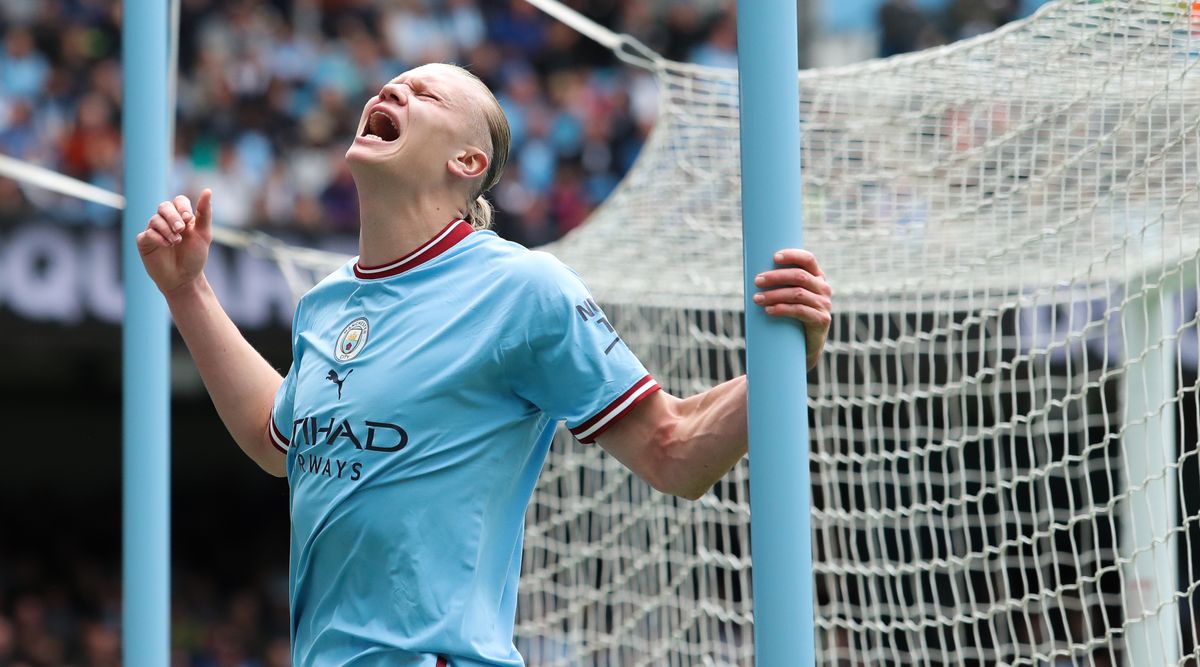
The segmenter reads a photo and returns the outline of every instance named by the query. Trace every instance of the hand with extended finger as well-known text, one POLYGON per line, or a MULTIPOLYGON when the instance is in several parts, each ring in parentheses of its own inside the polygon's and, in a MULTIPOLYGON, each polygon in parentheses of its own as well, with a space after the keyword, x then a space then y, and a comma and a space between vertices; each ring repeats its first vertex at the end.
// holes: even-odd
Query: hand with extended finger
POLYGON ((212 238, 212 191, 206 188, 200 195, 194 213, 190 200, 181 194, 173 200, 162 202, 154 216, 150 218, 147 228, 136 237, 137 247, 148 274, 164 295, 190 284, 202 275, 212 238))
POLYGON ((807 349, 807 365, 809 369, 815 367, 826 339, 831 323, 832 291, 813 254, 804 250, 786 249, 775 253, 774 262, 781 267, 763 272, 755 277, 755 286, 761 290, 753 296, 754 303, 765 308, 767 315, 793 318, 804 324, 807 349))

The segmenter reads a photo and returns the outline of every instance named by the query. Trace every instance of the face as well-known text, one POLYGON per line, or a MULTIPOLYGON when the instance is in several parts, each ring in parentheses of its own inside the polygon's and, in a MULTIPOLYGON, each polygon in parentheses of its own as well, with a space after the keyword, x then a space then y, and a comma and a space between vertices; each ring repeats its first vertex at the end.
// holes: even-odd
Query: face
POLYGON ((486 171, 487 147, 480 145, 477 110, 482 102, 480 84, 449 66, 426 65, 403 73, 385 85, 379 93, 366 101, 354 141, 346 154, 347 162, 355 173, 380 171, 394 177, 417 183, 431 183, 436 181, 410 179, 440 179, 450 172, 460 176, 473 177, 480 154, 486 171))

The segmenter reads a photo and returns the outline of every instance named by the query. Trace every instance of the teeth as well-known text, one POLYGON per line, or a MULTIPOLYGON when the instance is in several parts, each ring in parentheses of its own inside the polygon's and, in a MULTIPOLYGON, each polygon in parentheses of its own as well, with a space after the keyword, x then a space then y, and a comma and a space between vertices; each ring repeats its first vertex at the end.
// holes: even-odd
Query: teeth
POLYGON ((399 136, 398 128, 392 119, 387 114, 377 111, 370 115, 365 132, 378 137, 387 141, 393 140, 399 136))

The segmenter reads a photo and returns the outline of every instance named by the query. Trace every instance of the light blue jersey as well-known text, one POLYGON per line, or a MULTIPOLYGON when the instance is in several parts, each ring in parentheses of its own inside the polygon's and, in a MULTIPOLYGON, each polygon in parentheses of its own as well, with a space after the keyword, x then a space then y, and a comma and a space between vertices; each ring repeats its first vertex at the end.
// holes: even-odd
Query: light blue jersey
POLYGON ((659 386, 620 339, 577 275, 550 255, 531 251, 456 220, 428 243, 395 263, 371 268, 351 262, 320 283, 299 301, 293 328, 293 364, 276 397, 270 438, 287 456, 291 516, 290 591, 293 662, 297 667, 368 665, 442 667, 522 666, 512 640, 526 509, 558 421, 563 419, 581 441, 590 442, 659 386))

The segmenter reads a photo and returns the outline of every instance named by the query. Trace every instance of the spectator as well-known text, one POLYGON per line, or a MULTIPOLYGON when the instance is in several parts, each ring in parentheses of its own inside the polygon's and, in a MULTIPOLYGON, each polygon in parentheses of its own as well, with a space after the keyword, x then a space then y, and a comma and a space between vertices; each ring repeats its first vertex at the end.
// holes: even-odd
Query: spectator
POLYGON ((83 658, 82 663, 83 667, 120 667, 121 663, 120 644, 120 638, 118 632, 107 624, 93 621, 85 624, 81 636, 83 658))
POLYGON ((29 100, 18 98, 9 103, 5 128, 0 129, 0 153, 24 159, 36 159, 39 146, 38 138, 39 134, 34 122, 34 113, 29 100))
POLYGON ((879 55, 883 57, 930 48, 947 42, 947 35, 953 40, 963 39, 990 31, 1018 17, 1021 10, 1021 0, 949 0, 939 12, 928 16, 915 5, 914 0, 885 0, 877 14, 880 38, 879 45, 879 55))
POLYGON ((5 39, 5 49, 0 58, 0 88, 10 100, 14 98, 30 102, 40 95, 49 75, 49 67, 45 57, 35 50, 33 37, 27 29, 13 26, 7 33, 5 39))
POLYGON ((964 39, 989 32, 1017 17, 1020 11, 1020 0, 952 0, 946 12, 946 26, 950 35, 957 39, 964 39))
POLYGON ((880 30, 880 39, 879 54, 881 58, 917 50, 918 40, 928 21, 912 0, 887 0, 879 7, 878 18, 880 30))
POLYGON ((711 67, 726 68, 737 68, 736 33, 736 24, 732 10, 729 10, 714 23, 704 41, 691 51, 689 60, 698 64, 711 67))

